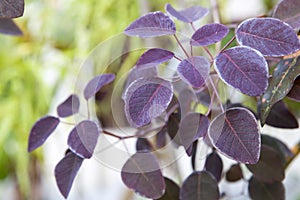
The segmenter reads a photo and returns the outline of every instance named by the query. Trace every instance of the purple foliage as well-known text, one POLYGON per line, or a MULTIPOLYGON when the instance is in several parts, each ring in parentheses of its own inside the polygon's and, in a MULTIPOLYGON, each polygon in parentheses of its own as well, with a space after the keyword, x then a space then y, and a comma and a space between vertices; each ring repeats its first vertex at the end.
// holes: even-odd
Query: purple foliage
POLYGON ((72 94, 63 102, 57 107, 57 112, 59 117, 66 117, 71 116, 77 113, 78 113, 79 109, 80 103, 78 96, 74 94, 72 94))
POLYGON ((277 18, 289 24, 292 28, 297 29, 299 29, 300 27, 300 14, 299 16, 300 10, 300 1, 298 0, 281 0, 276 7, 273 14, 273 17, 277 18))
POLYGON ((19 28, 14 22, 12 19, 8 18, 0 18, 0 33, 12 35, 19 36, 23 35, 22 31, 19 28))
POLYGON ((21 17, 23 15, 24 11, 24 0, 4 0, 0 2, 0 18, 14 18, 21 17))
POLYGON ((174 53, 170 51, 162 49, 156 48, 152 48, 154 49, 150 49, 141 55, 141 56, 137 62, 136 66, 139 68, 143 67, 156 66, 160 64, 169 60, 174 57, 174 53))

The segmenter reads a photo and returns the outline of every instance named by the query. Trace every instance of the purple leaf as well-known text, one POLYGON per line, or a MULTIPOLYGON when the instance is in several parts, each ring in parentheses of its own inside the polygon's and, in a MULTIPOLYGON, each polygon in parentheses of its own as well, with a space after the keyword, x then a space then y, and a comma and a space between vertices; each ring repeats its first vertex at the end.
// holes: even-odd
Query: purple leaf
POLYGON ((226 26, 221 24, 216 23, 214 24, 209 24, 205 25, 197 30, 193 35, 190 41, 191 45, 194 46, 207 46, 215 43, 220 41, 228 34, 229 30, 226 26))
POLYGON ((167 132, 172 141, 173 142, 174 142, 176 146, 181 144, 180 138, 178 137, 177 133, 179 129, 179 124, 181 120, 181 113, 177 112, 175 112, 170 115, 168 120, 167 123, 167 132))
POLYGON ((212 153, 207 156, 205 163, 205 170, 211 173, 219 183, 220 179, 221 181, 221 177, 223 169, 223 163, 221 158, 214 150, 212 153))
POLYGON ((294 82, 292 89, 290 91, 287 96, 291 99, 295 101, 300 102, 300 76, 298 76, 294 82))
POLYGON ((29 152, 30 152, 41 146, 57 127, 60 121, 59 118, 58 118, 51 116, 45 116, 38 120, 33 126, 30 132, 29 138, 28 151, 29 152))
POLYGON ((253 18, 246 20, 239 25, 236 31, 236 37, 238 42, 242 45, 248 46, 256 49, 266 56, 282 56, 290 54, 300 49, 300 45, 299 40, 296 34, 292 28, 287 24, 277 19, 273 18, 253 18))
POLYGON ((268 85, 268 66, 266 61, 262 54, 255 50, 251 48, 242 46, 231 48, 220 53, 215 60, 215 67, 218 73, 222 80, 231 86, 239 90, 243 93, 252 96, 258 96, 262 94, 266 89, 268 85))
POLYGON ((66 156, 56 165, 55 170, 55 176, 57 185, 62 195, 66 198, 67 198, 72 186, 74 180, 78 172, 78 171, 82 164, 83 160, 82 158, 71 152, 70 152, 66 154, 66 156))
POLYGON ((164 195, 165 189, 165 184, 160 167, 156 158, 152 153, 136 153, 127 160, 122 169, 121 176, 124 183, 128 188, 132 189, 137 193, 148 198, 157 199, 164 195))
POLYGON ((209 199, 219 199, 220 195, 219 192, 218 184, 214 177, 208 172, 207 171, 203 171, 199 172, 200 171, 195 171, 184 181, 182 187, 180 191, 180 200, 209 199))
POLYGON ((141 67, 157 66, 158 65, 169 60, 174 57, 174 53, 170 51, 162 49, 156 48, 152 48, 154 49, 151 49, 142 54, 141 56, 137 62, 136 67, 140 68, 141 67))
POLYGON ((71 116, 77 113, 78 113, 79 109, 80 103, 78 96, 74 94, 72 94, 62 103, 57 107, 57 112, 59 117, 66 117, 71 116))
POLYGON ((22 32, 19 28, 14 22, 12 19, 8 18, 0 18, 0 33, 12 35, 16 36, 20 36, 24 34, 22 32))
POLYGON ((164 179, 165 181, 166 186, 166 190, 163 196, 158 199, 155 200, 179 200, 179 193, 180 189, 178 185, 173 181, 172 180, 165 177, 164 179))
POLYGON ((184 147, 186 151, 192 146, 193 142, 194 142, 200 138, 205 136, 207 132, 209 124, 209 120, 206 116, 199 113, 189 113, 181 120, 179 128, 177 135, 180 139, 181 143, 184 147))
POLYGON ((226 173, 226 180, 230 182, 235 182, 243 178, 244 177, 242 171, 242 170, 239 164, 235 164, 230 167, 230 168, 226 173))
POLYGON ((197 98, 193 91, 188 88, 183 88, 179 93, 179 95, 178 100, 180 105, 181 113, 183 116, 187 114, 191 111, 191 105, 194 100, 195 102, 197 98))
POLYGON ((100 75, 95 77, 91 80, 89 81, 84 90, 84 96, 86 100, 87 100, 94 96, 103 86, 108 84, 112 82, 115 78, 115 75, 113 74, 102 74, 100 75))
POLYGON ((167 127, 165 126, 155 135, 156 139, 156 148, 159 149, 164 147, 165 145, 166 147, 167 140, 166 136, 167 132, 167 127))
POLYGON ((92 121, 88 120, 83 120, 85 121, 82 121, 78 124, 75 127, 70 133, 68 139, 68 145, 71 150, 79 156, 83 158, 91 158, 93 154, 98 138, 100 131, 96 123, 92 121))
POLYGON ((124 33, 129 36, 135 36, 143 38, 152 37, 175 34, 176 32, 176 28, 175 24, 171 18, 165 14, 159 11, 155 12, 149 13, 139 18, 132 23, 125 29, 124 33))
POLYGON ((151 143, 145 138, 138 138, 136 144, 136 149, 138 152, 142 152, 151 151, 153 150, 153 147, 151 143))
POLYGON ((196 21, 202 18, 208 14, 209 12, 210 11, 206 8, 201 7, 199 6, 195 6, 178 11, 173 8, 170 4, 166 4, 165 10, 171 15, 179 20, 184 22, 189 23, 196 21))
POLYGON ((0 18, 14 18, 21 17, 23 15, 24 9, 24 0, 1 0, 0 5, 0 18))
POLYGON ((248 110, 244 108, 232 108, 217 116, 211 123, 208 130, 208 135, 213 145, 217 149, 226 156, 239 162, 253 164, 257 163, 259 158, 261 141, 260 140, 260 135, 257 122, 254 115, 248 110))
POLYGON ((273 17, 278 18, 283 21, 289 24, 292 28, 297 29, 299 29, 300 27, 300 1, 298 0, 281 0, 277 5, 274 11, 273 17))
POLYGON ((199 88, 204 84, 207 77, 208 77, 210 68, 210 64, 208 60, 204 57, 200 56, 198 56, 194 57, 188 58, 180 62, 178 66, 177 71, 179 75, 184 81, 192 86, 192 87, 199 88))
POLYGON ((151 120, 157 117, 163 113, 166 109, 171 101, 173 96, 173 88, 171 83, 167 81, 160 78, 141 78, 132 83, 127 89, 125 95, 125 110, 126 116, 131 126, 136 127, 140 127, 149 124, 151 120))

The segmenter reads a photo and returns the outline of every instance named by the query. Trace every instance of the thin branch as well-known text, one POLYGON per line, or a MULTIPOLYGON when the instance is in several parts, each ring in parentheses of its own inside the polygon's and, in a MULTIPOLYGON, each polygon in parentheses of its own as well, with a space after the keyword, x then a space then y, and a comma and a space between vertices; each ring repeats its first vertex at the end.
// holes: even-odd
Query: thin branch
POLYGON ((181 59, 175 55, 174 54, 174 58, 180 61, 181 62, 183 60, 181 59))
POLYGON ((209 56, 211 60, 212 63, 214 59, 214 58, 210 51, 209 50, 206 46, 201 46, 209 56))
POLYGON ((232 37, 228 43, 220 50, 220 53, 224 51, 235 39, 237 37, 235 36, 233 37, 232 37))
POLYGON ((187 57, 188 59, 190 57, 186 50, 185 49, 180 41, 176 35, 177 34, 172 35, 174 36, 177 42, 184 53, 187 57))
POLYGON ((214 92, 219 102, 221 110, 223 111, 221 112, 224 112, 224 108, 222 104, 222 102, 219 95, 217 88, 215 86, 213 81, 210 76, 208 78, 212 86, 214 92))

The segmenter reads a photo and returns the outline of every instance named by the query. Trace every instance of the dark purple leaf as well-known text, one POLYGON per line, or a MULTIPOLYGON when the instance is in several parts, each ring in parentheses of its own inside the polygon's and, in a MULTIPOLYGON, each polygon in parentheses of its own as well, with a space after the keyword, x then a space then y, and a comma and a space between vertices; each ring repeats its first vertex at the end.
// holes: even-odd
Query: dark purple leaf
POLYGON ((215 61, 215 67, 219 75, 223 81, 235 88, 239 90, 243 93, 252 96, 258 96, 262 94, 266 89, 268 85, 268 66, 266 61, 262 54, 257 51, 251 48, 242 46, 231 48, 220 53, 217 57, 215 61))
POLYGON ((181 145, 181 143, 180 139, 177 135, 177 133, 179 129, 179 124, 181 120, 181 114, 178 112, 174 112, 176 113, 172 113, 169 118, 167 122, 167 128, 168 134, 173 142, 177 145, 181 145))
POLYGON ((12 19, 8 18, 0 18, 0 33, 12 35, 16 36, 20 36, 24 34, 22 32, 19 28, 14 22, 12 19))
POLYGON ((297 118, 289 111, 287 107, 282 100, 274 104, 266 120, 266 124, 267 124, 274 127, 281 128, 289 128, 287 129, 299 128, 299 126, 297 118))
POLYGON ((222 113, 215 118, 211 123, 208 130, 208 133, 210 140, 217 150, 218 149, 221 153, 239 162, 246 163, 254 164, 258 162, 260 151, 261 142, 260 141, 260 135, 257 122, 254 115, 248 110, 244 108, 231 108, 222 113))
POLYGON ((156 135, 156 148, 158 149, 162 148, 166 145, 167 139, 166 141, 167 128, 165 125, 156 135))
POLYGON ((122 180, 127 187, 134 190, 137 193, 148 198, 155 199, 162 197, 165 192, 165 184, 160 167, 156 158, 152 153, 137 153, 130 157, 124 165, 121 174, 122 180))
POLYGON ((188 149, 188 155, 191 155, 191 161, 192 167, 195 172, 196 168, 196 157, 198 144, 198 140, 196 140, 190 148, 191 150, 189 151, 188 149))
POLYGON ((234 182, 239 180, 243 178, 243 175, 242 170, 239 164, 236 164, 232 165, 228 171, 226 173, 226 180, 230 182, 234 182))
POLYGON ((89 81, 84 90, 84 96, 86 100, 90 99, 92 97, 104 86, 110 83, 115 79, 115 75, 113 74, 102 74, 100 75, 95 77, 91 80, 89 81))
POLYGON ((284 200, 285 198, 285 189, 283 184, 281 183, 283 182, 265 183, 260 181, 254 177, 252 177, 249 181, 248 189, 251 199, 256 200, 263 200, 267 199, 278 200, 284 200))
POLYGON ((41 146, 57 127, 60 121, 59 118, 58 118, 51 116, 44 116, 35 123, 30 131, 28 148, 28 152, 30 152, 41 146))
POLYGON ((284 166, 281 159, 279 154, 272 148, 264 145, 262 145, 260 158, 257 164, 251 165, 246 165, 247 167, 253 174, 256 178, 264 182, 268 182, 281 181, 285 178, 284 166))
POLYGON ((208 199, 215 200, 219 199, 220 196, 219 191, 218 184, 214 177, 208 172, 206 171, 202 171, 200 172, 196 171, 191 174, 183 183, 182 187, 180 191, 180 200, 193 200, 208 199))
POLYGON ((300 1, 298 0, 281 0, 277 5, 274 11, 273 17, 277 18, 289 24, 292 28, 297 29, 299 29, 300 27, 300 1))
POLYGON ((191 45, 194 46, 207 46, 215 43, 220 41, 228 34, 229 30, 229 28, 224 25, 216 23, 212 24, 209 24, 205 25, 197 30, 193 35, 190 41, 191 45))
POLYGON ((200 137, 204 137, 206 135, 208 128, 209 124, 209 120, 206 116, 199 113, 189 113, 182 119, 180 123, 179 128, 177 135, 180 139, 181 143, 184 147, 186 151, 190 148, 194 141, 198 140, 200 137))
POLYGON ((24 9, 24 0, 1 0, 0 5, 0 18, 14 18, 21 17, 23 15, 24 9))
POLYGON ((176 28, 175 24, 171 18, 165 14, 159 11, 155 12, 152 12, 145 15, 139 18, 132 23, 125 29, 124 33, 129 36, 135 36, 143 38, 160 36, 165 35, 175 34, 176 32, 176 28))
POLYGON ((62 195, 66 198, 67 198, 72 186, 74 180, 78 172, 78 171, 82 164, 83 160, 84 159, 71 152, 70 152, 66 154, 66 156, 56 165, 55 170, 55 176, 57 185, 62 195))
POLYGON ((149 124, 151 120, 157 117, 163 113, 166 109, 171 101, 173 96, 173 88, 171 83, 167 81, 160 78, 140 78, 131 84, 127 89, 125 93, 125 110, 126 116, 131 126, 136 127, 140 127, 149 124))
POLYGON ((71 116, 77 113, 78 113, 79 109, 80 103, 78 96, 74 94, 72 94, 62 103, 57 107, 57 112, 59 117, 66 117, 71 116))
POLYGON ((236 31, 236 37, 238 42, 242 45, 248 46, 256 49, 266 56, 282 56, 290 54, 300 49, 300 45, 299 40, 296 34, 292 28, 287 24, 277 19, 273 18, 252 18, 244 21, 239 25, 236 31))
POLYGON ((179 193, 180 189, 179 187, 175 182, 170 179, 165 177, 164 180, 165 180, 166 190, 164 194, 161 198, 155 200, 179 200, 179 193))
POLYGON ((68 145, 71 150, 79 156, 85 158, 90 158, 93 154, 98 138, 100 131, 96 123, 92 121, 88 120, 83 120, 85 121, 82 121, 78 124, 75 127, 70 133, 68 139, 68 145))
POLYGON ((209 12, 210 11, 206 8, 201 7, 199 6, 195 6, 178 11, 173 8, 170 4, 166 4, 165 10, 171 15, 179 20, 184 22, 189 23, 196 21, 202 18, 208 14, 209 12))
POLYGON ((272 77, 269 82, 269 85, 267 89, 262 97, 258 103, 259 117, 260 115, 261 124, 264 125, 267 117, 273 105, 285 97, 291 89, 294 81, 296 78, 300 73, 300 57, 296 58, 293 58, 287 59, 280 61, 276 67, 273 73, 272 77))
POLYGON ((220 179, 221 181, 221 177, 223 169, 223 163, 221 158, 214 150, 212 153, 207 156, 205 163, 205 170, 211 173, 219 183, 220 179))
POLYGON ((287 96, 291 99, 295 101, 300 102, 300 76, 298 76, 294 82, 293 86, 287 96))
POLYGON ((136 144, 136 149, 138 152, 151 151, 153 150, 153 147, 149 141, 145 138, 138 138, 136 144))
POLYGON ((204 57, 201 56, 198 56, 194 57, 188 58, 180 62, 178 66, 177 71, 179 75, 185 82, 189 84, 193 87, 200 88, 204 84, 207 77, 208 77, 210 68, 210 64, 208 60, 204 57))
POLYGON ((158 65, 169 60, 174 57, 174 53, 170 51, 162 49, 156 48, 152 48, 154 49, 151 49, 142 54, 138 61, 137 62, 136 67, 140 68, 141 67, 157 66, 158 65))

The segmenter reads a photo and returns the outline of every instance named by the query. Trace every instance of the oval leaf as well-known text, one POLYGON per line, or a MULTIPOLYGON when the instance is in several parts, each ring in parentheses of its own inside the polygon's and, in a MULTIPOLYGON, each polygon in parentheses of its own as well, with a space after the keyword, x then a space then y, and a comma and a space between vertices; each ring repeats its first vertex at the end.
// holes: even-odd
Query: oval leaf
POLYGON ((152 153, 136 153, 127 160, 122 169, 121 176, 124 183, 128 188, 132 189, 137 193, 148 198, 155 199, 162 197, 165 192, 165 184, 164 179, 161 172, 160 167, 156 158, 152 153))
POLYGON ((62 195, 66 198, 67 198, 72 186, 74 180, 80 167, 81 167, 83 160, 84 159, 71 152, 68 152, 64 158, 56 165, 55 170, 55 176, 57 185, 62 195))
POLYGON ((115 78, 115 75, 113 74, 102 74, 100 75, 95 77, 91 80, 89 81, 84 90, 84 96, 86 100, 87 100, 94 96, 103 86, 108 84, 112 82, 115 78))
POLYGON ((163 13, 159 11, 157 12, 152 12, 145 15, 136 20, 132 23, 125 29, 124 33, 129 36, 135 36, 143 38, 160 36, 165 35, 175 34, 176 32, 176 28, 175 24, 171 18, 163 13))
POLYGON ((29 152, 30 152, 41 146, 57 127, 60 121, 58 118, 51 116, 45 116, 38 120, 33 126, 30 132, 29 138, 28 151, 29 152))
POLYGON ((182 187, 180 191, 180 200, 208 199, 215 200, 219 199, 220 196, 219 191, 218 184, 214 177, 208 172, 206 171, 202 171, 200 172, 193 172, 183 183, 182 187))
POLYGON ((266 89, 268 85, 268 77, 269 75, 267 62, 261 53, 251 48, 243 46, 231 48, 220 53, 215 60, 215 66, 216 70, 223 81, 235 88, 239 90, 243 93, 252 96, 258 96, 262 94, 266 89))
POLYGON ((224 25, 216 23, 212 24, 209 24, 205 25, 197 30, 193 35, 190 42, 192 46, 207 46, 215 43, 220 41, 228 34, 229 30, 229 28, 224 25))
POLYGON ((243 175, 242 170, 239 164, 236 164, 232 165, 228 171, 226 173, 226 180, 230 182, 234 182, 239 180, 243 178, 243 175))
POLYGON ((199 6, 195 6, 178 11, 173 8, 170 4, 166 4, 165 10, 171 15, 179 20, 184 22, 189 23, 196 21, 202 18, 208 14, 209 12, 210 11, 206 8, 201 7, 199 6))
POLYGON ((291 99, 295 101, 300 102, 300 76, 298 76, 294 82, 293 86, 287 96, 291 99))
POLYGON ((208 77, 210 68, 210 64, 208 60, 204 57, 201 56, 198 56, 194 57, 188 58, 180 62, 178 66, 177 71, 179 75, 185 82, 189 84, 193 87, 198 88, 202 86, 205 82, 206 78, 208 77))
POLYGON ((70 133, 68 139, 68 145, 71 151, 72 151, 82 158, 90 158, 93 154, 95 147, 96 146, 99 134, 100 131, 97 125, 97 124, 92 121, 86 120, 84 120, 75 126, 75 127, 70 133))
POLYGON ((166 109, 171 101, 173 96, 173 88, 171 83, 167 81, 160 78, 141 78, 132 83, 127 89, 125 93, 125 110, 126 116, 130 124, 134 127, 140 127, 149 124, 151 120, 157 117, 163 113, 166 109))
POLYGON ((289 24, 292 28, 297 29, 299 29, 300 27, 300 1, 298 0, 281 0, 277 5, 274 11, 273 17, 278 18, 283 21, 289 24))
POLYGON ((173 181, 172 180, 165 177, 164 180, 165 180, 166 190, 164 194, 161 198, 155 200, 179 200, 179 193, 180 189, 178 185, 173 181))
POLYGON ((21 30, 19 28, 14 22, 12 19, 8 18, 0 18, 0 33, 12 35, 17 36, 21 36, 23 34, 21 30))
POLYGON ((207 156, 205 163, 205 170, 211 173, 219 183, 220 179, 221 181, 221 177, 223 169, 223 163, 221 158, 218 154, 217 152, 213 151, 212 153, 207 156))
POLYGON ((248 110, 244 108, 232 108, 223 113, 222 113, 215 118, 211 123, 208 130, 209 139, 215 147, 217 149, 222 153, 227 156, 239 162, 246 163, 254 164, 258 162, 260 151, 260 135, 257 122, 254 115, 248 110))
POLYGON ((79 109, 80 103, 78 96, 74 94, 72 94, 62 103, 57 107, 57 112, 59 117, 66 117, 71 116, 77 113, 78 113, 79 109))
POLYGON ((154 49, 151 49, 142 54, 138 61, 137 62, 136 66, 140 68, 141 67, 155 66, 167 61, 174 57, 174 53, 170 51, 162 49, 156 48, 152 48, 154 49))
POLYGON ((265 56, 282 56, 290 54, 300 49, 300 45, 299 40, 296 34, 292 28, 287 24, 277 19, 273 18, 252 18, 242 22, 238 27, 236 31, 236 37, 238 42, 242 45, 248 46, 258 50, 265 56))
POLYGON ((24 0, 2 0, 0 3, 0 18, 14 18, 21 17, 23 15, 24 9, 24 0))

